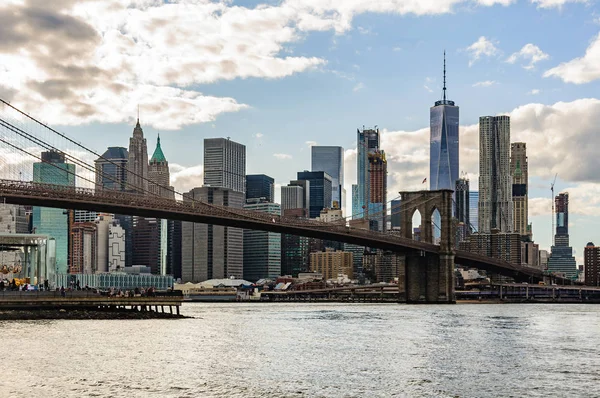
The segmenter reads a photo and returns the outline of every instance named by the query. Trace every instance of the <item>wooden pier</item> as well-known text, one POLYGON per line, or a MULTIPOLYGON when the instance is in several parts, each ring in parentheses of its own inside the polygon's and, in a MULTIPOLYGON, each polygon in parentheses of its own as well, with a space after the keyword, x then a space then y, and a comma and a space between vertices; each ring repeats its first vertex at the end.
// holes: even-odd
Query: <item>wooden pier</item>
POLYGON ((153 296, 120 297, 104 295, 90 291, 73 291, 61 293, 56 291, 0 291, 0 310, 75 310, 98 311, 125 310, 146 312, 150 311, 180 315, 180 307, 183 301, 183 296, 176 294, 163 294, 159 293, 153 296))

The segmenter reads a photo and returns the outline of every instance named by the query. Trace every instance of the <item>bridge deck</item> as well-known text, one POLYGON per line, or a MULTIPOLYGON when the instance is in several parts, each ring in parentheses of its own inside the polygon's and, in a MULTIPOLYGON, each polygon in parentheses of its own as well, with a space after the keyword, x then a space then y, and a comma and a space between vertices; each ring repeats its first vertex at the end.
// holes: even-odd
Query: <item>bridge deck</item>
MULTIPOLYGON (((438 245, 392 235, 351 227, 341 224, 281 216, 209 204, 184 197, 183 202, 165 198, 106 190, 97 190, 64 186, 8 180, 0 180, 0 196, 6 203, 61 208, 89 210, 119 214, 133 215, 259 230, 331 240, 392 251, 398 253, 428 253, 439 254, 440 250, 438 245)), ((470 266, 514 277, 521 280, 543 277, 542 270, 535 268, 525 267, 501 260, 463 251, 455 251, 455 263, 470 266)))

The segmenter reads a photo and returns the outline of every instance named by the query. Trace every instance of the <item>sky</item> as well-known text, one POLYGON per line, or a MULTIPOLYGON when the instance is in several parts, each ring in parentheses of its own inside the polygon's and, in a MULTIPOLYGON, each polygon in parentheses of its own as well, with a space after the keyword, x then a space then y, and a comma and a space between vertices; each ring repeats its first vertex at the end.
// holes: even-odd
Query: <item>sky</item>
POLYGON ((349 194, 356 179, 356 128, 379 126, 389 163, 388 199, 393 199, 398 191, 423 189, 422 180, 429 175, 429 108, 442 97, 442 52, 447 54, 448 97, 460 107, 460 169, 469 177, 472 191, 478 188, 478 118, 483 115, 511 115, 511 142, 526 141, 529 159, 529 216, 536 242, 545 250, 552 244, 550 183, 558 173, 554 192, 570 192, 570 234, 579 264, 587 241, 600 244, 600 98, 600 4, 594 0, 283 0, 274 1, 146 0, 3 0, 0 4, 0 97, 101 153, 109 146, 128 146, 139 106, 141 123, 152 154, 159 132, 163 150, 170 164, 173 184, 180 192, 202 185, 203 139, 226 136, 247 146, 247 172, 273 176, 278 188, 296 178, 296 172, 310 169, 310 145, 337 145, 345 148, 345 188, 349 194))

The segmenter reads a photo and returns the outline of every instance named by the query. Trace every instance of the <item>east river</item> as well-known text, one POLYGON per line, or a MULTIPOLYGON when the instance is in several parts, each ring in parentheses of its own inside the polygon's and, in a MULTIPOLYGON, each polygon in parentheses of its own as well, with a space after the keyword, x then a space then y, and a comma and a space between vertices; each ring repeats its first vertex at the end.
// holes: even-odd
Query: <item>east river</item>
POLYGON ((185 304, 182 308, 184 314, 195 318, 182 320, 72 321, 0 321, 2 351, 0 385, 1 397, 409 397, 600 397, 600 305, 488 305, 484 304, 437 306, 346 304, 233 304, 185 304))

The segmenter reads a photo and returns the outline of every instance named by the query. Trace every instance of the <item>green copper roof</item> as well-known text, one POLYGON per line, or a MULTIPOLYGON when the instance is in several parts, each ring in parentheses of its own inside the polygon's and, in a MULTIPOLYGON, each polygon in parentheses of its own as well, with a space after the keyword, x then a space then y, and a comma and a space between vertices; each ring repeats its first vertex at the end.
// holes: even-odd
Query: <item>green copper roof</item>
POLYGON ((166 162, 166 159, 162 151, 160 143, 160 136, 158 136, 157 141, 157 145, 155 150, 150 161, 150 163, 157 163, 166 162))

